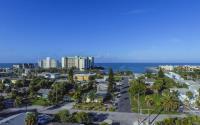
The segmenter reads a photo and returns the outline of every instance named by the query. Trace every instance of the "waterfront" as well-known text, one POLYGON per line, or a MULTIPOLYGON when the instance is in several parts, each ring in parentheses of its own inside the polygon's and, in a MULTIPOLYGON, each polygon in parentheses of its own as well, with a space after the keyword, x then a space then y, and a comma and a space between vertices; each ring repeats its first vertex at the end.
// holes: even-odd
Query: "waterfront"
POLYGON ((97 66, 101 66, 105 68, 106 69, 112 68, 115 71, 124 71, 128 70, 136 73, 144 73, 147 68, 152 67, 157 67, 161 65, 171 65, 175 66, 177 65, 181 66, 186 65, 200 65, 200 63, 98 63, 94 64, 97 66))
MULTIPOLYGON (((95 63, 95 66, 101 66, 105 68, 106 70, 110 68, 111 68, 115 71, 125 71, 127 70, 132 71, 136 73, 141 73, 145 72, 146 69, 150 67, 157 67, 161 65, 175 65, 173 66, 180 65, 180 66, 187 65, 200 65, 200 63, 95 63)), ((18 63, 0 63, 0 68, 11 68, 12 66, 13 65, 18 63)))

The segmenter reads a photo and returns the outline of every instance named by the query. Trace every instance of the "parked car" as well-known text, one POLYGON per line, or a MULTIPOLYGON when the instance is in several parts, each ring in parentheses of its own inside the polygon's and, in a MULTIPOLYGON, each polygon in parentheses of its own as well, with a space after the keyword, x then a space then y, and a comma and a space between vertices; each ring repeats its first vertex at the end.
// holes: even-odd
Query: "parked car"
POLYGON ((48 123, 52 121, 53 119, 53 117, 45 114, 42 114, 38 116, 38 123, 39 125, 43 125, 48 123))

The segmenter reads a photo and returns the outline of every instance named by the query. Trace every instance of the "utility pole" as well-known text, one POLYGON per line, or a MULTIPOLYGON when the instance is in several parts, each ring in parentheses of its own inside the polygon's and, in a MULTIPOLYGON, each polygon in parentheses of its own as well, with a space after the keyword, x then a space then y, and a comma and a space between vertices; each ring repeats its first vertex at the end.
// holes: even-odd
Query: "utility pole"
POLYGON ((138 91, 138 125, 140 124, 140 102, 139 95, 140 93, 138 91))
POLYGON ((26 113, 27 111, 27 101, 28 103, 27 95, 27 91, 25 87, 25 79, 24 78, 22 82, 24 83, 23 84, 25 93, 25 97, 26 109, 26 113))
POLYGON ((57 94, 57 85, 56 88, 56 103, 58 103, 57 94))
POLYGON ((148 121, 148 125, 150 125, 150 109, 148 109, 148 114, 149 118, 148 121))

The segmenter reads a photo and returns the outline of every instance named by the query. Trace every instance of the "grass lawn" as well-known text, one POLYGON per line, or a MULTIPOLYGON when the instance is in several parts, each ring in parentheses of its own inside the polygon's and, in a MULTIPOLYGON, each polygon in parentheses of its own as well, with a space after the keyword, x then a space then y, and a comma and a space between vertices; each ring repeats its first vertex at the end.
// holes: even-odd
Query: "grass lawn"
POLYGON ((33 106, 34 105, 46 106, 50 105, 50 101, 49 103, 48 99, 40 98, 35 99, 31 100, 33 106))
MULTIPOLYGON (((158 113, 161 109, 161 103, 162 95, 160 94, 154 94, 150 95, 154 101, 155 103, 152 107, 148 107, 145 101, 145 95, 141 95, 140 98, 140 109, 143 109, 141 112, 145 114, 149 113, 148 112, 148 108, 151 114, 152 110, 154 114, 155 113, 158 113)), ((138 112, 138 107, 137 98, 138 100, 137 95, 136 97, 132 97, 131 99, 132 111, 134 112, 138 112)), ((163 112, 160 113, 162 114, 179 114, 176 112, 167 112, 163 111, 163 112)))
POLYGON ((118 82, 122 80, 122 77, 120 76, 114 76, 114 81, 118 82))
POLYGON ((110 111, 114 111, 115 110, 111 107, 112 108, 108 109, 103 105, 105 104, 97 103, 78 103, 76 104, 75 104, 73 108, 75 109, 86 110, 102 111, 108 111, 106 110, 110 111))

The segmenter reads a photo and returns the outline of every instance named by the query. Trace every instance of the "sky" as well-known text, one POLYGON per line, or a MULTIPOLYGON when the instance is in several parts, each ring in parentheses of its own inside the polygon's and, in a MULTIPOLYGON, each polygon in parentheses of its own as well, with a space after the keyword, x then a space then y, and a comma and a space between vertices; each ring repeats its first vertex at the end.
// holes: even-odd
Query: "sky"
POLYGON ((193 62, 195 63, 200 62, 200 0, 0 0, 0 63, 38 62, 37 61, 48 56, 59 59, 63 56, 73 56, 77 55, 84 56, 94 56, 97 63, 98 62, 193 62))

